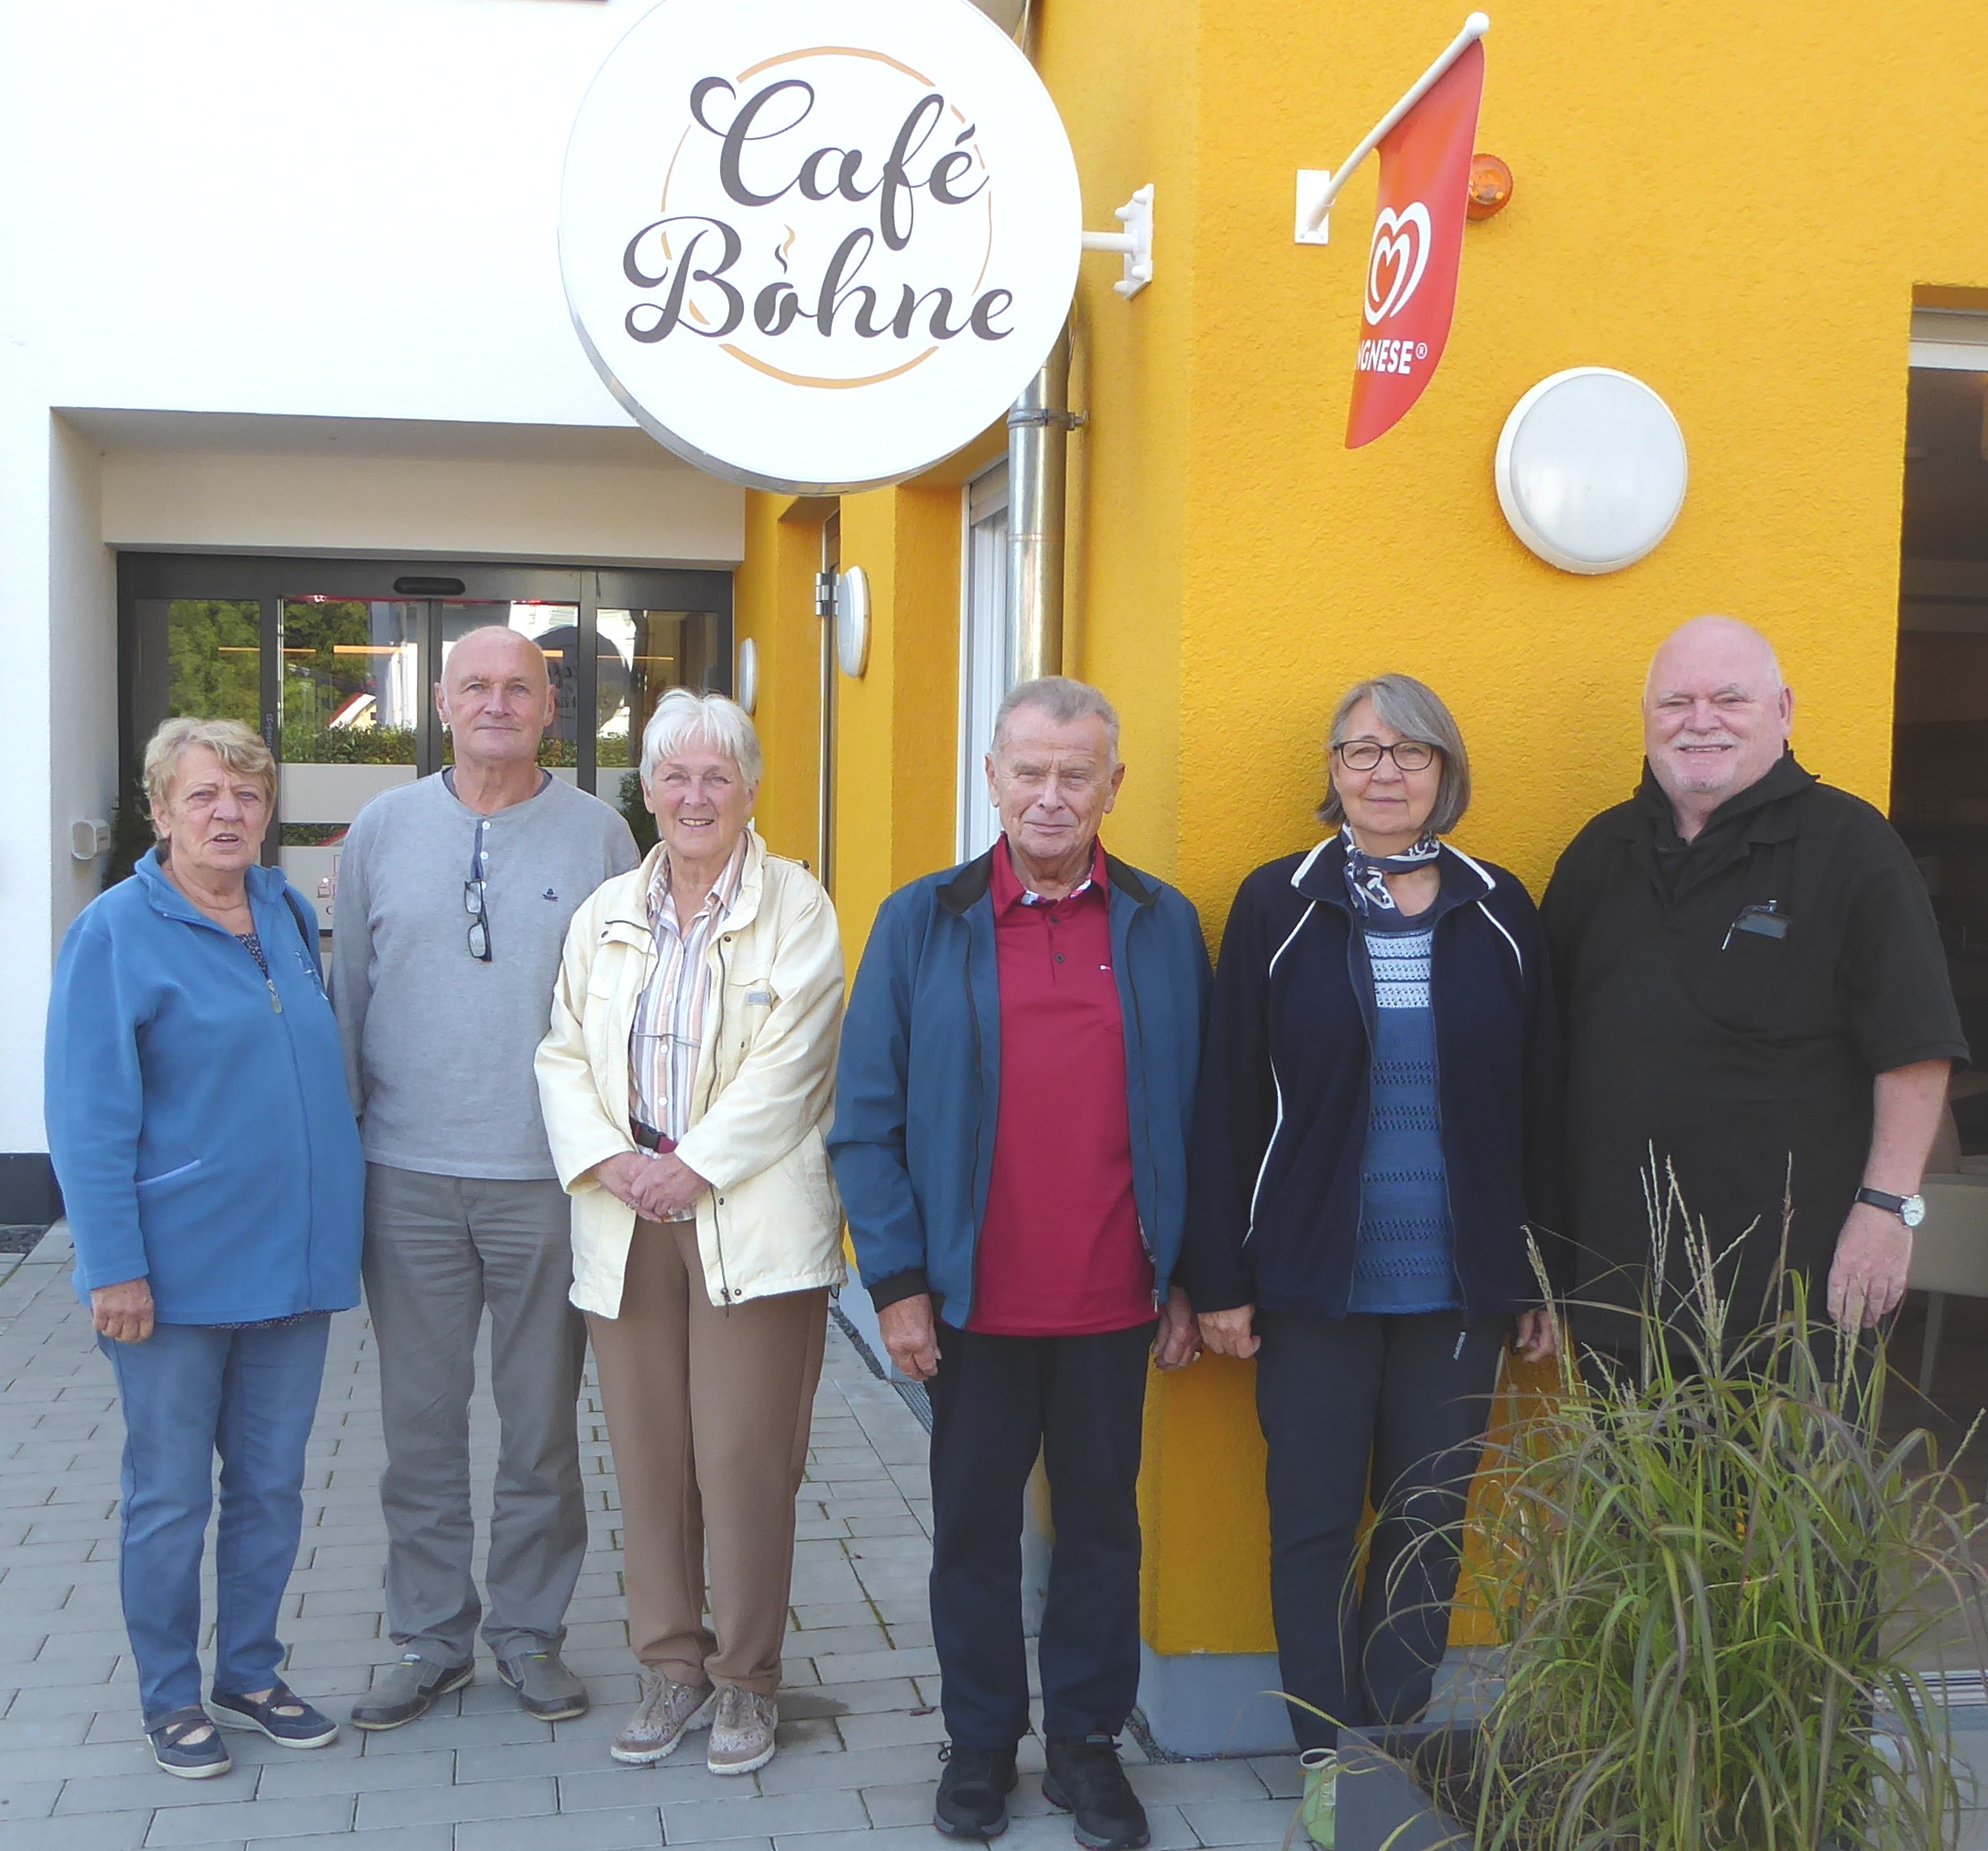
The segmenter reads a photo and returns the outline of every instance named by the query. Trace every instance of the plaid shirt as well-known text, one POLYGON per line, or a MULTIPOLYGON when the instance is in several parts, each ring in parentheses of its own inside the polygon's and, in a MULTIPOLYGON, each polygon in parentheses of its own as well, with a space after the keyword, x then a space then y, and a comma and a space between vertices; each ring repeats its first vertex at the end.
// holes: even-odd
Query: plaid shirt
POLYGON ((675 1142, 689 1130, 691 1094, 701 1048, 710 986, 706 955, 713 935, 736 905, 743 878, 745 844, 742 837, 712 892, 686 930, 680 926, 672 892, 667 853, 659 862, 647 893, 647 911, 657 950, 657 964, 638 1003, 631 1028, 629 1052, 633 1116, 675 1142))

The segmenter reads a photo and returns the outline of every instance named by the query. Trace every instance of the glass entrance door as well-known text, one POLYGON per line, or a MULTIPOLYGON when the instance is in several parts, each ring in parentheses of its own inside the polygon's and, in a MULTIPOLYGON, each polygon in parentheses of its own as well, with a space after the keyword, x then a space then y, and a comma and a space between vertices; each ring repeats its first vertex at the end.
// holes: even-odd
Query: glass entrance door
POLYGON ((435 710, 434 691, 455 643, 475 629, 497 624, 531 638, 544 650, 559 704, 539 756, 551 773, 625 808, 640 801, 630 783, 642 727, 662 690, 677 685, 729 689, 731 584, 728 573, 392 562, 125 554, 119 560, 125 789, 132 794, 146 741, 161 720, 174 715, 237 718, 261 733, 279 760, 279 808, 262 855, 318 906, 321 928, 332 929, 340 844, 362 806, 385 791, 444 767, 453 753, 435 710))
POLYGON ((423 639, 426 603, 316 593, 280 599, 279 790, 277 860, 293 885, 319 906, 321 926, 328 928, 339 844, 360 808, 375 796, 418 776, 424 706, 423 639))

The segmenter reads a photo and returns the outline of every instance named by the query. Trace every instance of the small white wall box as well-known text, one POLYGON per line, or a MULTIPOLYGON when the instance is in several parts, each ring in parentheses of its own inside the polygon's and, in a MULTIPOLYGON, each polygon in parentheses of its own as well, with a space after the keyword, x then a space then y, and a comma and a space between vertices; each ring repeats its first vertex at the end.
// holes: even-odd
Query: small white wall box
POLYGON ((110 823, 102 819, 82 819, 71 824, 71 855, 78 861, 88 862, 109 851, 112 844, 112 832, 110 823))

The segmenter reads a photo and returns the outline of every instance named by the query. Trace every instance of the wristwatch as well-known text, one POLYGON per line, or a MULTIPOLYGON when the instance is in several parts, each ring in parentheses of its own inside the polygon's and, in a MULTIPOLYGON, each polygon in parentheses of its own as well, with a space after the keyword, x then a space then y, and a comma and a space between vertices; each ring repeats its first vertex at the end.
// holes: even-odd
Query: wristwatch
POLYGON ((1926 1210, 1923 1198, 1917 1193, 1901 1197, 1868 1188, 1861 1188, 1857 1193, 1855 1200, 1897 1215, 1907 1229, 1917 1229, 1924 1221, 1926 1210))

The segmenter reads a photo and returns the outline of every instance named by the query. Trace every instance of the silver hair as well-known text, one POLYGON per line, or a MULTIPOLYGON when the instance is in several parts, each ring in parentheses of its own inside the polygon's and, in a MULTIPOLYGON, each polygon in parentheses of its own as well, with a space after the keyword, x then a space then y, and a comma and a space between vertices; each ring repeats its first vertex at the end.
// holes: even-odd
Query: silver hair
POLYGON ((747 786, 757 786, 762 778, 765 762, 753 722, 741 706, 724 695, 679 686, 663 693, 643 730, 639 772, 645 786, 650 783, 657 766, 665 759, 675 757, 687 747, 697 743, 733 761, 747 786))
POLYGON ((1354 708, 1363 701, 1371 702, 1377 718, 1402 736, 1434 747, 1441 755, 1437 794, 1425 827, 1428 833, 1440 837, 1458 827, 1471 800, 1471 779, 1466 748, 1458 724, 1443 701, 1424 683, 1404 674, 1387 674, 1356 684, 1339 701, 1333 715, 1327 739, 1327 793, 1315 813, 1319 821, 1336 825, 1345 822, 1345 813, 1331 782, 1332 748, 1343 742, 1343 731, 1354 708))
POLYGON ((1010 717, 1024 707, 1042 713, 1053 722, 1065 726, 1094 716, 1105 724, 1113 764, 1119 761, 1120 725, 1116 709, 1101 691, 1087 683, 1058 675, 1046 675, 1019 684, 1005 696, 996 712, 990 750, 997 754, 1003 745, 1010 717))
POLYGON ((1646 674, 1643 697, 1647 703, 1655 687, 1655 673, 1658 659, 1674 640, 1686 630, 1707 624, 1720 626, 1742 632, 1759 644, 1764 653, 1773 679, 1773 686, 1765 692, 1765 697, 1771 699, 1778 696, 1787 685, 1775 652, 1770 641, 1755 627, 1742 620, 1716 613, 1709 613, 1687 621, 1670 633, 1653 655, 1646 674))

